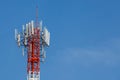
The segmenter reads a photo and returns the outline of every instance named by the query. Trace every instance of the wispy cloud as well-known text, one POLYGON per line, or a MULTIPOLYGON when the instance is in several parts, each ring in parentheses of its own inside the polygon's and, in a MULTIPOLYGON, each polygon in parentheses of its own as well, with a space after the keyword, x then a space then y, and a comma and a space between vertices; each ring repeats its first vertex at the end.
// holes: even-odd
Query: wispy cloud
POLYGON ((82 66, 89 66, 98 65, 111 66, 115 66, 120 64, 120 45, 117 44, 120 44, 120 42, 117 41, 120 41, 120 38, 119 40, 117 39, 113 40, 110 40, 106 42, 104 42, 101 44, 96 46, 92 46, 92 48, 68 48, 61 51, 60 52, 61 54, 59 55, 61 59, 59 60, 65 63, 66 64, 78 64, 82 66))

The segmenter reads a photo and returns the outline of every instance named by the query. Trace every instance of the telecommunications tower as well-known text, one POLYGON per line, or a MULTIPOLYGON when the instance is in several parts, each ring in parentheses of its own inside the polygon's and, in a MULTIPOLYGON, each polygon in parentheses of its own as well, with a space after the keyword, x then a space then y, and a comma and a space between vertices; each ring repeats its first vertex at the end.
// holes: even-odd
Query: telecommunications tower
POLYGON ((16 30, 15 28, 15 39, 19 48, 20 47, 22 46, 22 51, 23 57, 25 52, 27 56, 27 80, 40 80, 40 62, 44 62, 44 61, 46 57, 46 53, 44 49, 44 48, 49 46, 50 44, 50 32, 48 31, 46 27, 45 26, 43 30, 42 27, 42 21, 39 22, 41 23, 38 22, 37 17, 36 15, 36 24, 32 19, 32 21, 22 26, 22 32, 18 32, 17 28, 16 30))

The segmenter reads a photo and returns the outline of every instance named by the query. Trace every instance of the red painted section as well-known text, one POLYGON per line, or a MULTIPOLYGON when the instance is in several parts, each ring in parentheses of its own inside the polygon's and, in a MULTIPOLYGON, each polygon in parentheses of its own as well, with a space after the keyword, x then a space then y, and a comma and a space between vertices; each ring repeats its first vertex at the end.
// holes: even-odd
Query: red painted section
POLYGON ((27 71, 29 74, 29 71, 33 72, 31 74, 34 72, 38 74, 39 71, 40 73, 40 29, 36 27, 35 29, 34 27, 34 35, 33 35, 29 37, 28 38, 28 45, 27 58, 28 59, 27 62, 27 71))

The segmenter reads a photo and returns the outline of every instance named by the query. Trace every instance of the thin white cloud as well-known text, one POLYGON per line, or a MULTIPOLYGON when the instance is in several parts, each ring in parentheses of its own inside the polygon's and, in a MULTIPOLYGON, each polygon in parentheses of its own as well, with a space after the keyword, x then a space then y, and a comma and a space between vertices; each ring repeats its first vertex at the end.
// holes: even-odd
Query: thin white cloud
POLYGON ((105 43, 104 41, 104 43, 100 45, 94 46, 93 47, 88 49, 89 48, 71 48, 67 49, 69 48, 62 50, 64 51, 60 51, 60 56, 59 54, 60 60, 60 61, 66 64, 78 64, 82 66, 92 66, 96 65, 111 66, 115 66, 120 64, 120 48, 119 48, 120 46, 118 46, 117 41, 120 41, 120 40, 110 40, 112 41, 108 41, 105 43))

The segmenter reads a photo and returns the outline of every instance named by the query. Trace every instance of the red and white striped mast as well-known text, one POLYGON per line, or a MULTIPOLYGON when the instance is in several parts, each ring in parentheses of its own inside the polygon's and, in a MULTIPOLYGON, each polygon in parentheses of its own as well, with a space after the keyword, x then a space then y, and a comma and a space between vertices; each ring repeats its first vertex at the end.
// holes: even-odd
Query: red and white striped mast
POLYGON ((38 19, 38 5, 36 8, 36 25, 33 20, 30 22, 22 26, 23 28, 23 30, 20 34, 17 30, 16 28, 15 31, 15 39, 19 47, 23 46, 22 47, 23 54, 24 56, 24 51, 27 55, 27 80, 40 80, 40 62, 44 62, 45 57, 46 59, 46 54, 44 48, 49 46, 50 42, 49 44, 50 40, 50 32, 48 32, 48 30, 44 27, 43 31, 42 28, 42 20, 39 24, 38 19))

